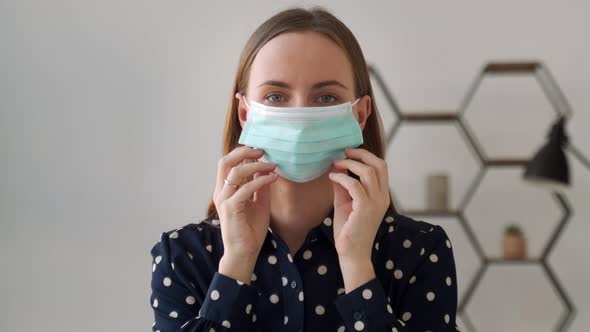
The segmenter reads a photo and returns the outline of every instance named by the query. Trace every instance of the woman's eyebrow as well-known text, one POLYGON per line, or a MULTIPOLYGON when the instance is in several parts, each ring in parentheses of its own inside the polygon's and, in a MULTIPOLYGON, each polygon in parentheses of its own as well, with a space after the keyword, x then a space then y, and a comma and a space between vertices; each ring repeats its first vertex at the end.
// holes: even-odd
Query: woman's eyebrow
POLYGON ((338 86, 342 88, 347 89, 347 87, 343 84, 340 82, 336 80, 330 80, 326 81, 323 81, 316 83, 312 86, 312 89, 319 89, 327 86, 331 86, 333 85, 338 86))
MULTIPOLYGON (((342 88, 347 89, 345 85, 340 82, 336 80, 329 80, 327 81, 323 81, 315 83, 312 87, 312 89, 319 89, 327 86, 331 86, 333 85, 338 86, 342 88)), ((276 80, 268 80, 257 86, 259 87, 264 85, 268 85, 290 89, 291 87, 288 83, 276 80)))
POLYGON ((264 85, 268 85, 280 87, 285 88, 291 88, 291 87, 288 83, 280 81, 274 80, 268 80, 257 86, 259 87, 264 85))

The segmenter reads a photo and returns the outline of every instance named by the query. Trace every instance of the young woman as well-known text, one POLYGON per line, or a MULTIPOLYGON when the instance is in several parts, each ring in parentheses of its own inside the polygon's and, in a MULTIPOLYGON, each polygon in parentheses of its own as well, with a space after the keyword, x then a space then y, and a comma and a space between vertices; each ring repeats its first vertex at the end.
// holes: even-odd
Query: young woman
POLYGON ((364 57, 356 39, 342 22, 322 9, 291 9, 279 13, 262 24, 247 42, 240 59, 224 131, 224 156, 219 160, 216 186, 206 219, 164 233, 152 249, 153 263, 151 305, 155 314, 154 331, 399 331, 456 331, 457 287, 453 254, 450 241, 442 228, 398 214, 394 208, 389 190, 388 166, 384 159, 381 127, 364 57))

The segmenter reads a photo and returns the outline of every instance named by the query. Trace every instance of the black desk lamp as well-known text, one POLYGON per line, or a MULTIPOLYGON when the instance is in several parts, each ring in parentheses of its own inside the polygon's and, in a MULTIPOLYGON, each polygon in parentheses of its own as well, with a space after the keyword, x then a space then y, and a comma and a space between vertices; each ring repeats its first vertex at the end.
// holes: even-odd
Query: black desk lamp
POLYGON ((583 154, 571 144, 565 131, 565 116, 561 115, 553 125, 548 136, 548 140, 527 164, 525 169, 524 178, 539 184, 548 186, 555 189, 563 189, 570 184, 570 174, 568 161, 565 153, 565 149, 572 153, 582 164, 590 170, 590 161, 582 155, 583 154))

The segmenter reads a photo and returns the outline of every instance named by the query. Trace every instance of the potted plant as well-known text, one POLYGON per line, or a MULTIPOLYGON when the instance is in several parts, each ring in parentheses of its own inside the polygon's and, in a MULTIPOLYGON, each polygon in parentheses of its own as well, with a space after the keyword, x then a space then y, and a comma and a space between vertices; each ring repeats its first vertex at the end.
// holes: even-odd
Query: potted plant
POLYGON ((527 255, 526 246, 526 239, 519 225, 515 224, 510 224, 505 228, 503 242, 503 253, 504 259, 511 260, 521 260, 525 259, 527 255))

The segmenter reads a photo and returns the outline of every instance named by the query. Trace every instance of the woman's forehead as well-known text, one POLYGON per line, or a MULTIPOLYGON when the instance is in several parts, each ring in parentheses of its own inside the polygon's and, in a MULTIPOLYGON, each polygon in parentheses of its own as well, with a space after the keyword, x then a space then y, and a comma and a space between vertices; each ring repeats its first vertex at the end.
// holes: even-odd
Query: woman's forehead
POLYGON ((250 72, 250 86, 255 87, 268 80, 272 80, 285 82, 294 87, 310 87, 318 82, 332 80, 336 80, 348 87, 353 87, 353 80, 352 67, 344 51, 336 43, 326 36, 320 33, 308 31, 309 32, 290 32, 279 35, 268 42, 260 49, 252 64, 250 72))

